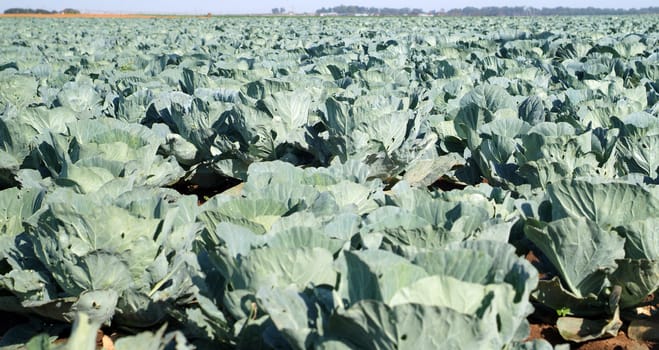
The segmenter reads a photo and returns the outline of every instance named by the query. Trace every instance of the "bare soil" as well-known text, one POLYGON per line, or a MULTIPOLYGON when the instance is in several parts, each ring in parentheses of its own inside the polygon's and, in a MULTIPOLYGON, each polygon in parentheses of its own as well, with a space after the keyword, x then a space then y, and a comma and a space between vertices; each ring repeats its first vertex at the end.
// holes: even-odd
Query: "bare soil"
MULTIPOLYGON (((590 341, 580 344, 574 343, 570 343, 570 348, 574 350, 659 350, 659 344, 651 342, 641 342, 628 338, 625 332, 621 330, 615 337, 590 341)), ((531 333, 528 339, 544 339, 554 345, 569 343, 563 340, 555 326, 551 324, 541 323, 531 323, 531 333)))
MULTIPOLYGON (((82 13, 80 14, 0 14, 0 18, 115 18, 138 19, 163 18, 179 18, 183 16, 171 15, 160 15, 138 14, 124 14, 102 13, 82 13)), ((190 17, 209 17, 207 16, 187 16, 190 17)))

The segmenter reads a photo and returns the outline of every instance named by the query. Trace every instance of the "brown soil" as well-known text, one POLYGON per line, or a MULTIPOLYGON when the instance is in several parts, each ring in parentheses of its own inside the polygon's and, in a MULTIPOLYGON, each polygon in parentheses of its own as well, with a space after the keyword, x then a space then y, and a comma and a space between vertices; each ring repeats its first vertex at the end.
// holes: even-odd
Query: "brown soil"
POLYGON ((643 350, 654 349, 658 348, 654 344, 648 343, 641 343, 628 338, 624 332, 620 331, 616 337, 591 341, 573 348, 581 350, 643 350))
POLYGON ((565 342, 560 335, 557 329, 553 325, 541 323, 537 324, 531 323, 531 331, 528 340, 539 339, 545 339, 553 345, 561 344, 565 342))
MULTIPOLYGON (((624 331, 619 331, 616 337, 604 339, 595 340, 579 344, 574 343, 570 343, 570 348, 574 350, 659 350, 659 344, 648 342, 639 342, 629 338, 624 331)), ((568 343, 563 340, 555 326, 550 324, 540 323, 531 323, 531 333, 528 339, 545 339, 553 345, 568 343)))
POLYGON ((538 256, 538 254, 532 250, 530 250, 525 254, 525 259, 531 263, 539 272, 539 277, 541 280, 544 279, 549 279, 549 275, 543 272, 541 272, 545 270, 542 262, 538 256))
MULTIPOLYGON (((0 14, 0 18, 115 18, 138 19, 161 18, 179 18, 182 16, 170 15, 159 15, 137 14, 123 14, 89 13, 84 13, 82 14, 0 14)), ((203 17, 208 17, 206 16, 200 16, 203 17)))

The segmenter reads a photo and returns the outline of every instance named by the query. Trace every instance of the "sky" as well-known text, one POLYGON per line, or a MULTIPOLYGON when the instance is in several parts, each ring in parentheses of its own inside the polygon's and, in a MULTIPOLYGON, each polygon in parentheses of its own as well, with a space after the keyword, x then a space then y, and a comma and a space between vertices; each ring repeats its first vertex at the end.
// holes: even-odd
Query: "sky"
POLYGON ((343 4, 373 7, 408 8, 420 8, 426 11, 467 7, 506 6, 556 7, 560 6, 571 7, 630 8, 657 6, 656 0, 629 0, 622 2, 618 0, 582 0, 577 4, 572 0, 497 0, 493 1, 479 0, 451 0, 447 1, 437 0, 311 0, 265 0, 255 1, 245 0, 241 1, 229 0, 82 0, 0 0, 0 11, 15 7, 26 8, 40 8, 50 10, 61 10, 65 8, 74 8, 87 13, 149 13, 168 14, 172 13, 185 14, 233 14, 270 13, 272 8, 284 8, 288 11, 293 11, 298 13, 311 12, 323 7, 330 7, 343 4))

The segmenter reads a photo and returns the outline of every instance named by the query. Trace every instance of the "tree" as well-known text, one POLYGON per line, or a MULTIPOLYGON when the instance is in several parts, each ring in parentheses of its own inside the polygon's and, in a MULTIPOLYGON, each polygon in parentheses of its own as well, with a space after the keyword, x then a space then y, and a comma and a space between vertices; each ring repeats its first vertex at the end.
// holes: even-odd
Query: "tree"
POLYGON ((280 9, 278 8, 273 8, 272 10, 272 14, 276 14, 274 15, 280 14, 280 9))

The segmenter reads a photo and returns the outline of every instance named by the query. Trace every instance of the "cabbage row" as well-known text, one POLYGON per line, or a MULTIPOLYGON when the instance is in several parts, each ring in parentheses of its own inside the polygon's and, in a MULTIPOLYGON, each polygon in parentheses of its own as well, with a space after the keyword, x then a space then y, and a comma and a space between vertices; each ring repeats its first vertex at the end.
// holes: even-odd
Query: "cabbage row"
POLYGON ((0 346, 54 348, 50 342, 73 322, 68 348, 93 347, 98 327, 111 327, 129 335, 116 341, 116 348, 198 348, 369 349, 422 348, 481 349, 552 349, 545 340, 528 341, 529 317, 537 306, 561 314, 556 324, 565 340, 584 341, 618 333, 622 312, 644 304, 659 286, 659 38, 657 17, 481 18, 204 18, 138 19, 2 19, 0 45, 0 310, 41 321, 15 326, 0 339, 0 346), (175 190, 183 187, 214 191, 227 182, 241 184, 215 196, 197 196, 175 190), (540 271, 521 256, 530 250, 540 257, 540 271))

